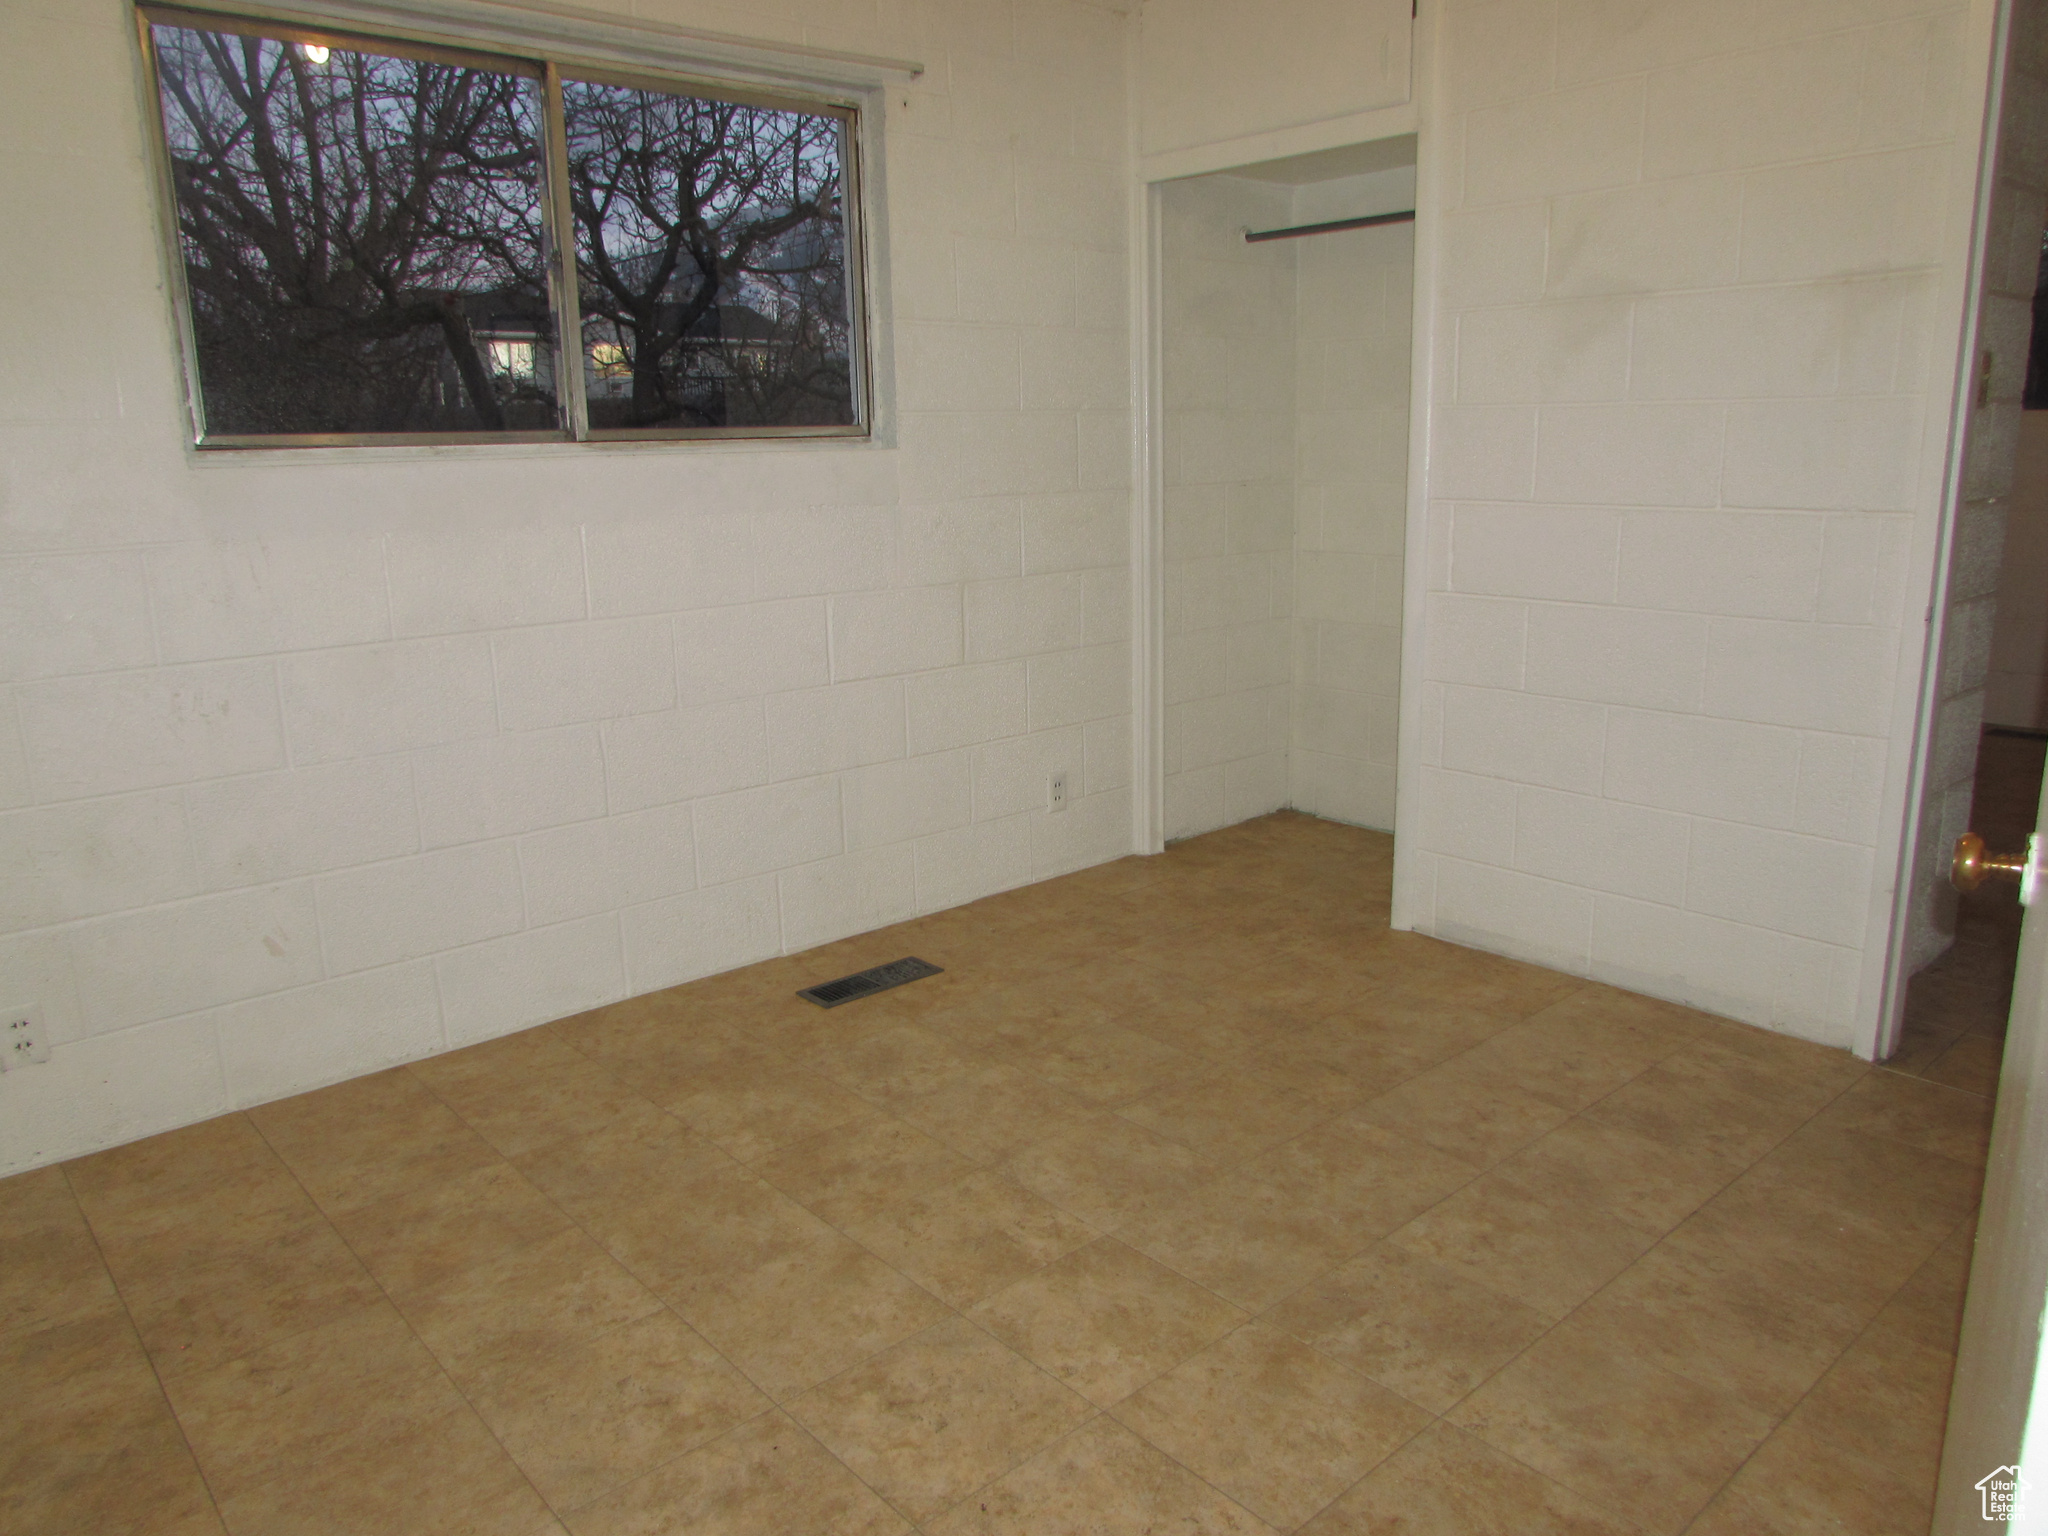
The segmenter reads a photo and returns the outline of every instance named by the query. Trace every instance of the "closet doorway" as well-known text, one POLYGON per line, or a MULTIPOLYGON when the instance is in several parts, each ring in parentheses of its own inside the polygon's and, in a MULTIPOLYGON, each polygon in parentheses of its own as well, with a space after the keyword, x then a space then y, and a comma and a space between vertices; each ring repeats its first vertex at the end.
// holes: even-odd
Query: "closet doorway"
POLYGON ((1140 563, 1153 612, 1139 680, 1152 725, 1148 805, 1153 847, 1287 807, 1372 829, 1394 828, 1410 423, 1416 139, 1411 135, 1155 184, 1150 190, 1149 547, 1140 563))

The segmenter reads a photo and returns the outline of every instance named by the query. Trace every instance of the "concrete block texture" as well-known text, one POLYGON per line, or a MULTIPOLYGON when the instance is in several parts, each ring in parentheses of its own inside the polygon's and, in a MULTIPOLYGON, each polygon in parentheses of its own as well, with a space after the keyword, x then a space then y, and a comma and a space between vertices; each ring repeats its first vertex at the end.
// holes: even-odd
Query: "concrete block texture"
MULTIPOLYGON (((1131 844, 1132 273, 1131 8, 1080 0, 822 8, 739 0, 654 8, 717 31, 920 59, 926 71, 880 90, 871 326, 880 431, 873 441, 202 454, 191 450, 151 192, 136 148, 134 44, 116 25, 65 26, 65 48, 0 51, 0 97, 39 104, 0 176, 16 270, 41 274, 5 333, 16 368, 0 390, 0 1000, 45 1007, 58 1058, 0 1079, 0 1174, 346 1076, 1118 856, 1131 844), (1050 772, 1069 774, 1069 809, 1044 810, 1050 772)), ((1422 927, 1841 1045, 1871 1016, 1863 985, 1906 672, 1915 670, 1948 407, 1974 138, 1959 9, 1886 0, 1527 5, 1473 1, 1439 8, 1422 114, 1433 269, 1417 275, 1409 228, 1249 246, 1241 233, 1349 194, 1242 176, 1172 182, 1163 193, 1167 831, 1180 836, 1286 803, 1375 827, 1392 823, 1405 573, 1412 553, 1429 592, 1412 715, 1420 801, 1403 870, 1422 927), (1407 358, 1417 293, 1433 340, 1428 397, 1411 401, 1407 358), (1405 548, 1412 468, 1421 547, 1405 548)), ((1962 461, 1982 533, 2013 480, 2018 348, 2048 180, 2019 153, 2000 169, 1984 306, 1997 366, 1962 461)), ((1923 824, 1955 825, 1969 730, 2035 680, 1989 621, 1986 561, 1973 555, 1944 646, 1942 771, 1923 824)), ((2012 143, 2040 147, 2038 82, 2027 76, 2012 143)), ((1917 899, 1916 954, 1940 947, 1939 902, 1917 899)))
MULTIPOLYGON (((1957 337, 1935 296, 1955 289, 1976 144, 1959 139, 1975 61, 1962 58, 1962 11, 1867 0, 1782 6, 1708 0, 1695 5, 1464 6, 1438 29, 1438 246, 1425 537, 1424 775, 1411 852, 1425 928, 1844 1046, 1876 1021, 1865 946, 1883 900, 1887 767, 1912 724, 1901 668, 1915 667, 1922 594, 1907 591, 1910 550, 1931 546, 1957 337)), ((2038 261, 2042 198, 2001 184, 1985 312, 1994 401, 1974 414, 1965 493, 1988 503, 2009 484, 2021 317, 2038 261)), ((1987 602, 1952 605, 1938 674, 1959 721, 1983 684, 1993 644, 1987 602)), ((1994 585, 1989 516, 1969 514, 1959 577, 1979 599, 1994 585)), ((1969 753, 1956 751, 1930 791, 1946 816, 1969 753)))
MULTIPOLYGON (((67 301, 27 310, 8 331, 9 355, 68 359, 0 397, 9 468, 0 509, 0 1001, 43 1006, 59 1063, 0 1082, 0 1173, 371 1070, 1121 855, 1130 847, 1127 15, 1078 0, 1049 0, 1024 23, 1008 4, 835 12, 816 41, 928 66, 879 94, 870 316, 881 431, 872 442, 473 447, 196 456, 188 449, 152 203, 130 127, 114 149, 85 106, 135 99, 133 43, 116 27, 68 27, 62 55, 0 60, 0 95, 74 104, 73 127, 25 143, 0 185, 21 230, 58 229, 92 201, 92 336, 67 301), (1044 776, 1066 771, 1073 803, 1047 835, 1044 776)), ((787 7, 743 3, 693 20, 719 31, 798 41, 787 7)), ((15 255, 78 284, 78 241, 30 234, 15 255)))

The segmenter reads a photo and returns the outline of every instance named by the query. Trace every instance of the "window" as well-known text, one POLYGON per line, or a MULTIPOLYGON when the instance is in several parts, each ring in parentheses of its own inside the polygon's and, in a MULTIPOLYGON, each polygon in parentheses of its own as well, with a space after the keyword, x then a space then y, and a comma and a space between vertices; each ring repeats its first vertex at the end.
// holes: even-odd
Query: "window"
POLYGON ((198 440, 205 447, 856 434, 866 431, 853 107, 520 59, 152 7, 144 15, 162 123, 198 440))

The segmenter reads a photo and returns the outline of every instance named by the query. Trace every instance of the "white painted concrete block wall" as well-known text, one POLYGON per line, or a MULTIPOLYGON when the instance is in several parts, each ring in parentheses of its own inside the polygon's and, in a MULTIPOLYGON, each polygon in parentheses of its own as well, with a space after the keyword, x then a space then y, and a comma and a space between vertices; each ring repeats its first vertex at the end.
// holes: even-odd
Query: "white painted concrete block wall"
POLYGON ((1142 154, 1237 141, 1304 125, 1338 120, 1408 100, 1412 0, 1290 0, 1284 10, 1232 0, 1145 0, 1142 10, 1144 65, 1137 88, 1142 154))
POLYGON ((131 14, 121 0, 23 0, 0 11, 2 270, 9 283, 0 406, 0 1005, 41 1004, 56 1045, 50 1064, 0 1076, 0 1172, 79 1152, 1118 856, 1130 846, 1125 16, 1064 0, 774 0, 728 8, 664 3, 661 17, 758 37, 922 58, 929 73, 887 95, 886 238, 900 445, 290 454, 195 461, 188 453, 138 115, 131 14), (1069 773, 1071 809, 1047 816, 1044 778, 1069 773))
MULTIPOLYGON (((1290 771, 1292 803, 1298 809, 1361 825, 1390 829, 1394 823, 1404 537, 1406 516, 1414 230, 1412 225, 1394 225, 1308 237, 1294 243, 1297 263, 1295 431, 1296 565, 1295 689, 1290 771)), ((1388 172, 1303 185, 1294 191, 1293 222, 1317 222, 1412 202, 1412 175, 1388 172)))
POLYGON ((1164 751, 1166 836, 1183 838, 1289 804, 1288 744, 1291 718, 1295 433, 1295 242, 1245 243, 1244 230, 1285 225, 1292 213, 1288 187, 1234 177, 1214 176, 1165 184, 1161 194, 1164 481, 1164 751))
POLYGON ((1446 0, 1433 103, 1443 217, 1435 277, 1435 392, 1427 482, 1426 627, 1414 869, 1425 928, 1840 1044, 1850 1041, 1863 955, 1902 625, 1920 618, 1902 575, 1945 384, 1929 373, 1945 342, 1927 330, 1940 268, 1953 154, 1972 152, 1975 125, 1959 123, 1961 9, 1884 0, 1708 1, 1628 5, 1446 0))

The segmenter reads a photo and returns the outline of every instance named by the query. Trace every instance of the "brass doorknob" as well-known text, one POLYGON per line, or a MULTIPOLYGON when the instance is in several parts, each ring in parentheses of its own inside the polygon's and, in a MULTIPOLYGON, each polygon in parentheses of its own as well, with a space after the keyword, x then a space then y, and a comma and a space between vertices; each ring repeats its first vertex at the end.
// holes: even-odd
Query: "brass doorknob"
POLYGON ((1951 882, 1960 891, 1966 893, 1974 891, 1988 878, 1995 875, 2010 877, 2018 881, 2024 877, 2029 861, 2025 854, 2001 855, 1987 853, 1983 839, 1973 831, 1959 837, 1956 845, 1951 872, 1951 882))

